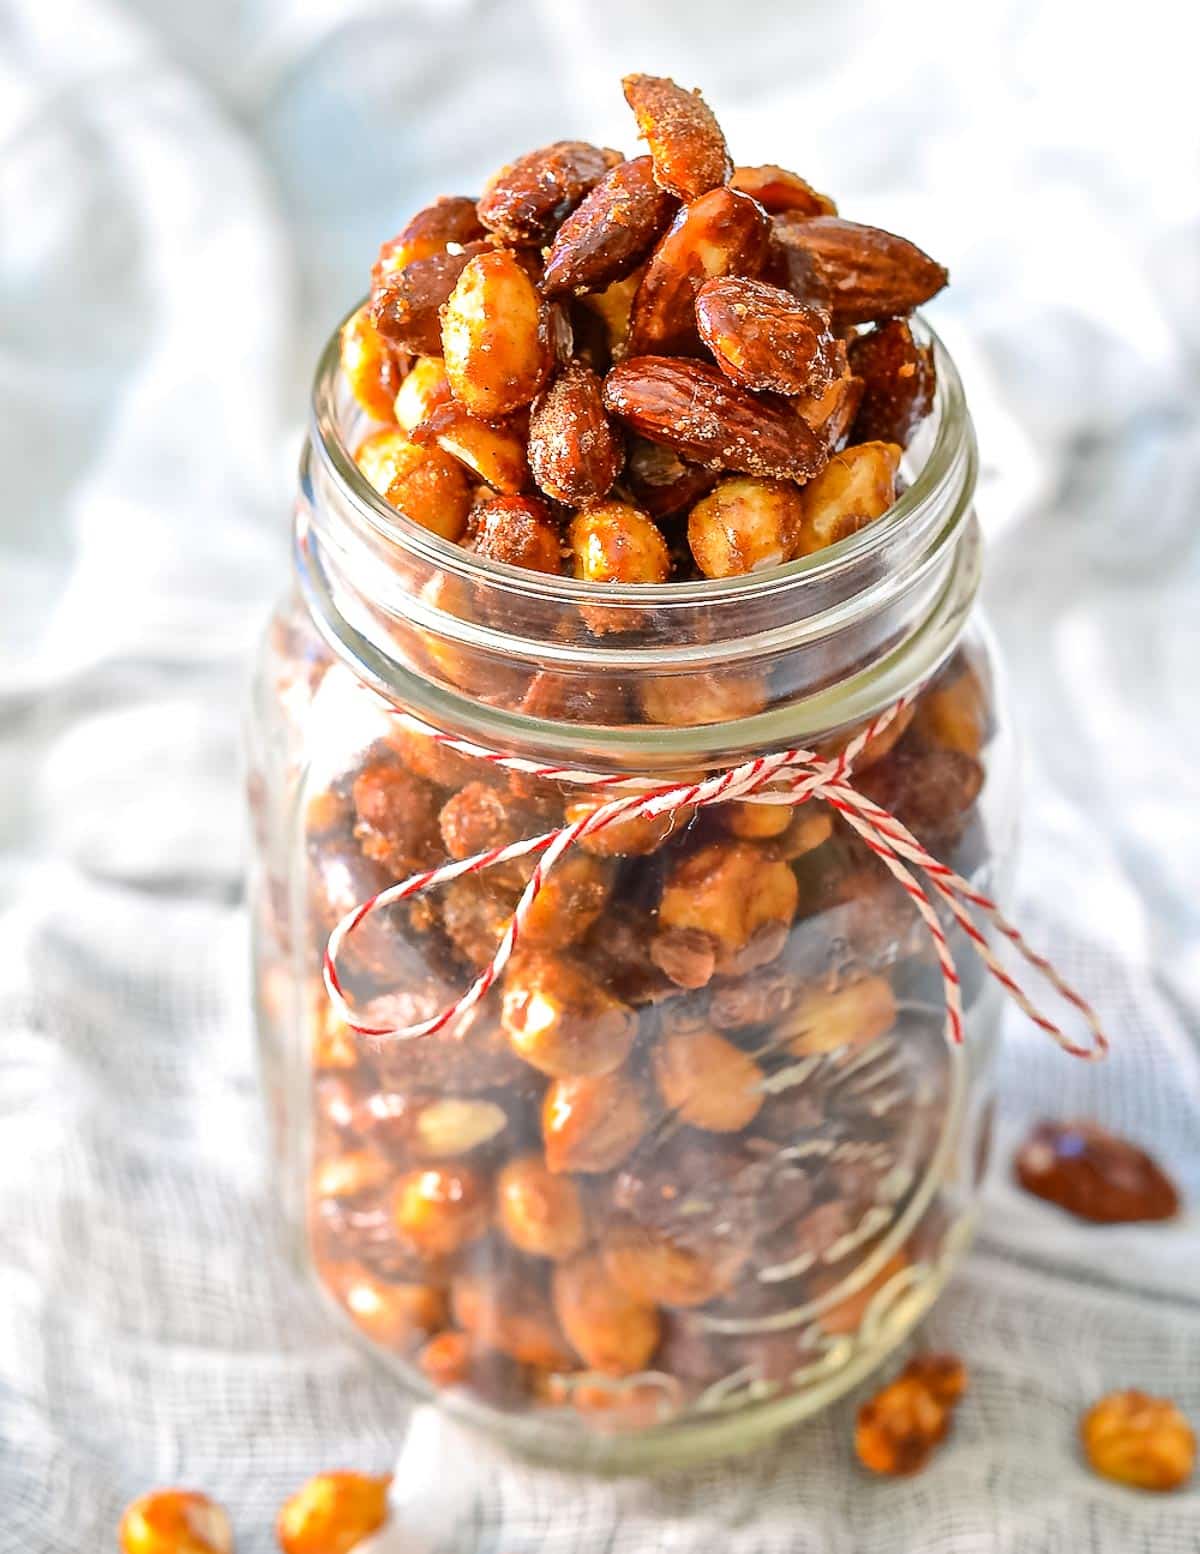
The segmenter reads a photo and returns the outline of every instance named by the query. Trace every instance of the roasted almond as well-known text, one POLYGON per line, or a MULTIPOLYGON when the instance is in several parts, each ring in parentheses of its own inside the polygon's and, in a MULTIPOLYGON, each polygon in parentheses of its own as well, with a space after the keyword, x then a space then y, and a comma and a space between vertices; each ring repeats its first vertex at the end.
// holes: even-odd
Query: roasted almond
POLYGON ((440 310, 450 296, 460 276, 473 257, 491 251, 486 243, 479 242, 412 261, 402 269, 384 276, 372 292, 370 319, 381 336, 392 344, 420 355, 440 355, 442 350, 440 310))
POLYGON ((863 395, 863 381, 850 370, 845 343, 839 340, 835 349, 835 377, 824 389, 793 398, 792 403, 797 413, 820 438, 830 453, 838 451, 846 442, 863 395))
POLYGON ((907 313, 926 302, 946 285, 949 272, 909 241, 883 230, 831 216, 806 217, 787 212, 775 219, 776 232, 787 231, 787 243, 813 256, 830 290, 832 318, 835 328, 907 313))
POLYGON ((763 209, 749 196, 721 187, 680 210, 651 256, 632 303, 628 349, 629 355, 682 353, 698 349, 694 301, 702 284, 712 277, 730 275, 757 275, 765 259, 771 224, 763 209))
POLYGON ((725 183, 733 169, 720 125, 697 91, 687 91, 668 78, 636 74, 625 77, 622 84, 627 103, 634 111, 640 137, 646 141, 652 157, 655 177, 660 187, 684 200, 692 200, 725 183))
POLYGON ((800 301, 829 310, 831 302, 831 289, 826 275, 817 258, 797 241, 795 235, 801 224, 793 217, 785 213, 772 218, 772 229, 762 274, 763 278, 786 290, 800 301))
POLYGON ((553 361, 547 310, 525 270, 509 251, 499 250, 473 257, 463 270, 442 312, 442 343, 445 369, 454 397, 473 414, 483 418, 503 416, 529 403, 544 383, 553 361))
POLYGON ((515 494, 525 489, 530 481, 524 438, 512 423, 487 421, 474 417, 456 400, 451 399, 437 406, 412 432, 412 440, 421 443, 435 443, 495 490, 502 493, 515 494))
POLYGON ((619 163, 596 185, 558 230, 546 260, 542 288, 545 295, 554 296, 600 290, 630 273, 647 253, 668 222, 676 202, 655 183, 651 158, 642 157, 619 163))
POLYGON ((414 261, 443 253, 450 244, 464 245, 484 237, 485 231, 478 218, 475 201, 467 197, 444 196, 414 215, 400 233, 382 245, 372 271, 372 282, 376 285, 414 261))
POLYGON ((505 167, 490 180, 477 206, 480 222, 507 242, 522 245, 538 246, 551 242, 560 224, 611 168, 623 160, 619 153, 579 141, 560 141, 527 154, 505 167))
POLYGON ((906 447, 918 425, 932 411, 936 381, 932 349, 917 344, 907 321, 895 317, 850 340, 847 357, 854 373, 863 380, 864 390, 850 439, 854 442, 880 440, 906 447))
POLYGON ((760 398, 730 382, 717 368, 694 360, 639 355, 613 367, 604 384, 604 401, 609 410, 644 436, 669 446, 700 465, 757 475, 806 480, 821 469, 829 457, 823 443, 785 401, 760 398))
POLYGON ((579 506, 606 497, 621 470, 623 455, 621 441, 608 420, 603 403, 600 379, 588 367, 575 363, 560 370, 548 388, 533 403, 527 456, 538 487, 556 500, 579 506))
POLYGON ((773 163, 759 166, 740 166, 735 169, 729 185, 755 198, 770 214, 792 211, 809 216, 838 214, 836 204, 830 197, 818 192, 800 176, 773 163))
POLYGON ((713 488, 716 478, 712 471, 685 461, 673 449, 635 436, 630 442, 622 483, 638 506, 655 518, 662 518, 683 511, 713 488))
POLYGON ((705 282, 696 296, 696 317, 700 336, 728 377, 747 388, 796 395, 822 392, 834 379, 837 360, 835 340, 830 330, 829 313, 796 300, 789 292, 763 282, 737 276, 724 276, 705 282))

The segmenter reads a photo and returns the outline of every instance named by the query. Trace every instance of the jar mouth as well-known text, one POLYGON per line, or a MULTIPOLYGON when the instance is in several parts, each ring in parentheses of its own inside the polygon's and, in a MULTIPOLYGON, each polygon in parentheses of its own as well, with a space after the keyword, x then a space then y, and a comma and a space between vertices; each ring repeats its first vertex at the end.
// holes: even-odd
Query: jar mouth
POLYGON ((345 433, 344 388, 340 367, 340 331, 363 303, 348 311, 328 340, 318 362, 311 397, 311 442, 351 504, 354 516, 379 542, 400 548, 417 561, 471 583, 507 585, 527 598, 606 610, 637 605, 655 611, 725 603, 750 606, 809 583, 814 590, 852 571, 865 569, 919 514, 942 510, 964 478, 973 486, 975 450, 961 379, 939 336, 919 312, 911 317, 919 340, 933 346, 936 374, 933 441, 907 487, 886 513, 842 540, 809 555, 762 571, 725 578, 651 584, 599 583, 519 568, 475 554, 404 517, 372 487, 357 465, 345 433))

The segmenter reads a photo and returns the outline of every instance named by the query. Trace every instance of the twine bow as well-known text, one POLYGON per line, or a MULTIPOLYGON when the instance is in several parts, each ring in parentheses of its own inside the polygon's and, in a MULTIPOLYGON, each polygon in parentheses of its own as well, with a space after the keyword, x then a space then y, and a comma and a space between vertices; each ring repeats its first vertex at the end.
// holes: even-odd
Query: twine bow
POLYGON ((849 781, 854 761, 914 700, 915 692, 892 705, 856 735, 836 757, 826 760, 810 749, 794 748, 765 755, 694 783, 664 783, 629 775, 601 774, 538 763, 494 752, 445 734, 408 715, 400 715, 404 727, 466 757, 530 776, 619 793, 584 817, 563 827, 418 873, 371 896, 347 913, 331 931, 324 956, 324 981, 335 1012, 354 1030, 367 1037, 409 1040, 436 1033, 463 1016, 488 994, 520 941, 530 911, 557 861, 579 840, 619 822, 659 816, 681 808, 702 808, 735 801, 799 806, 816 798, 832 807, 882 861, 913 902, 934 945, 943 984, 946 1040, 961 1045, 964 1034, 960 978, 933 898, 940 898, 985 966, 1029 1019, 1070 1055, 1086 1059, 1104 1057, 1109 1044, 1094 1010, 1023 937, 991 899, 930 854, 894 815, 856 790, 849 781), (345 941, 371 913, 459 877, 484 872, 495 864, 533 854, 540 855, 491 961, 459 998, 430 1019, 406 1026, 367 1025, 345 999, 336 965, 345 941), (973 914, 978 914, 1084 1018, 1092 1038, 1081 1046, 1036 1007, 998 959, 973 914))

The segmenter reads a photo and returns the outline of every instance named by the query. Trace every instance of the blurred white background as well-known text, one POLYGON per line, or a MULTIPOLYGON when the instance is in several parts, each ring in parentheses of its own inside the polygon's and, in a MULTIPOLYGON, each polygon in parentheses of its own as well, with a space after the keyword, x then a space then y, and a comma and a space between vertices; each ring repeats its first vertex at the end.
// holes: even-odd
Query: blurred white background
MULTIPOLYGON (((931 314, 963 365, 987 467, 980 506, 992 543, 988 595, 1025 716, 1031 791, 1022 879, 1024 912, 1104 1007, 1124 1049, 1104 1075, 1068 1073, 1028 1049, 1008 1074, 1008 1114, 1063 1096, 1152 1142, 1200 1193, 1200 1086, 1194 1044, 1200 1000, 1199 822, 1200 126, 1184 7, 1154 0, 1120 11, 1063 0, 988 4, 721 0, 0 0, 0 866, 3 1149, 0 1188, 0 1549, 75 1551, 107 1544, 121 1502, 153 1481, 200 1480, 240 1510, 248 1549, 268 1548, 265 1516, 295 1479, 321 1466, 386 1461, 401 1405, 303 1301, 272 1237, 245 996, 238 735, 246 658, 287 569, 287 519, 311 366, 322 339, 363 289, 374 247, 431 195, 469 191, 511 154, 565 135, 633 145, 618 78, 634 69, 702 86, 741 162, 781 161, 836 195, 845 214, 908 234, 950 267, 953 283, 931 314)), ((709 1482, 753 1548, 851 1549, 932 1548, 1183 1550, 1200 1542, 1197 1494, 1164 1513, 1095 1504, 1060 1439, 1078 1387, 1108 1380, 1126 1336, 1167 1390, 1200 1392, 1200 1255, 1188 1226, 1170 1248, 1068 1246, 1023 1223, 999 1181, 988 1238, 942 1322, 999 1333, 1043 1301, 1047 1325, 1035 1342, 995 1341, 1046 1425, 1005 1410, 997 1380, 966 1476, 858 1522, 829 1435, 819 1497, 791 1460, 709 1482), (1142 1278, 1156 1302, 1127 1287, 1082 1299, 1054 1259, 1102 1286, 1142 1278), (1042 1269, 1006 1286, 1018 1248, 1042 1269)), ((540 1547, 569 1549, 638 1546, 658 1535, 612 1497, 540 1547)), ((534 1523, 508 1516, 500 1548, 520 1554, 534 1523)))

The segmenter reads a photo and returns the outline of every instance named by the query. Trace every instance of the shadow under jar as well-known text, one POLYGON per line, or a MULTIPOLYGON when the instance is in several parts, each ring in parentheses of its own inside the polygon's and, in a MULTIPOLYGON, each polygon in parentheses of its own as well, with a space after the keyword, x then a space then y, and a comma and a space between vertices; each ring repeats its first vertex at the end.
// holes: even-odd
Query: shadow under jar
MULTIPOLYGON (((331 1304, 414 1386, 525 1451, 562 1462, 635 1470, 745 1448, 832 1401, 881 1361, 929 1307, 965 1245, 987 1142, 996 1000, 956 935, 968 1040, 952 1050, 944 1039, 941 981, 926 930, 888 871, 827 807, 733 803, 614 826, 572 847, 551 871, 514 956, 488 997, 450 1029, 412 1040, 364 1037, 336 1016, 321 979, 329 931, 360 901, 419 870, 559 827, 601 800, 586 787, 513 773, 446 748, 405 723, 404 714, 490 750, 586 771, 690 777, 791 745, 835 752, 866 721, 919 686, 916 703, 860 754, 852 780, 960 873, 1003 900, 1014 849, 1015 763, 988 642, 973 608, 980 572, 972 430, 952 361, 920 322, 937 353, 938 401, 906 456, 904 493, 886 516, 829 549, 759 575, 650 587, 601 586, 489 563, 405 521, 368 487, 349 452, 366 428, 338 373, 336 336, 319 367, 296 521, 295 587, 267 633, 251 715, 252 899, 263 1066, 281 1168, 279 1185, 303 1255, 331 1304)), ((366 1023, 400 1027, 438 1014, 489 961, 533 865, 527 857, 466 876, 371 914, 345 942, 339 966, 347 997, 366 1023)))

